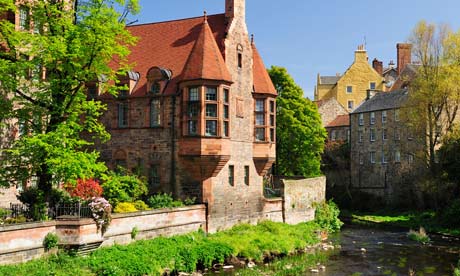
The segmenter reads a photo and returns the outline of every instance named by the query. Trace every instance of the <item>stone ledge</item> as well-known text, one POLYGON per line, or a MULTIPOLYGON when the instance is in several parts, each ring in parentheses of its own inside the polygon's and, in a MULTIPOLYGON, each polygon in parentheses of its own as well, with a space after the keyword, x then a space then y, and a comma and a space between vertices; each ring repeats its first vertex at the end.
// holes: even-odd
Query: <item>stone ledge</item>
POLYGON ((4 225, 0 226, 0 233, 3 232, 16 231, 21 230, 25 230, 37 228, 41 228, 53 226, 56 226, 56 221, 54 220, 52 221, 33 222, 27 223, 18 224, 4 225))
POLYGON ((12 249, 0 251, 0 256, 3 255, 5 255, 20 252, 32 250, 43 249, 44 251, 44 247, 42 246, 28 246, 30 247, 25 247, 12 249))

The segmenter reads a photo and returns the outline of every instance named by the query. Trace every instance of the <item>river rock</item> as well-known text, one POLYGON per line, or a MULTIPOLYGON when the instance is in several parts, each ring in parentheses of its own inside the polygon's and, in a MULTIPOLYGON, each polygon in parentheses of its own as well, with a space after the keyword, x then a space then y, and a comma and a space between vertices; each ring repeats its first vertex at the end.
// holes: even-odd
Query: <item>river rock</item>
POLYGON ((327 268, 323 265, 320 265, 318 268, 323 271, 327 270, 325 269, 327 268))
POLYGON ((247 265, 248 268, 252 268, 256 266, 254 262, 250 261, 249 261, 247 265))
POLYGON ((310 272, 315 273, 319 273, 319 269, 311 269, 310 272))
POLYGON ((232 265, 225 265, 221 268, 226 269, 232 269, 235 267, 232 265))

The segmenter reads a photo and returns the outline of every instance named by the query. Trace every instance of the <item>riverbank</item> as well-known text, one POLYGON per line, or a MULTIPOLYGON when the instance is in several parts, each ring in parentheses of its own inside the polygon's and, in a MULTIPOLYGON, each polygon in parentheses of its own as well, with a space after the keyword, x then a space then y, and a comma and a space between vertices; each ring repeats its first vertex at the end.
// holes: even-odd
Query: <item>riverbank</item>
POLYGON ((259 262, 276 257, 292 255, 304 250, 320 241, 320 233, 325 230, 316 221, 294 225, 265 221, 255 226, 244 224, 236 226, 229 230, 209 235, 201 231, 185 235, 168 238, 161 237, 151 240, 138 241, 129 245, 123 246, 117 245, 112 247, 99 249, 88 256, 70 256, 66 253, 18 265, 0 267, 0 275, 161 275, 166 272, 186 272, 203 271, 212 268, 214 264, 259 262))
POLYGON ((364 212, 343 210, 341 213, 341 218, 346 221, 349 221, 355 224, 373 225, 378 226, 385 227, 385 226, 402 228, 408 230, 410 229, 417 230, 422 227, 430 233, 460 237, 460 228, 451 226, 445 223, 446 218, 441 218, 433 211, 406 211, 402 212, 392 211, 368 212, 364 212))

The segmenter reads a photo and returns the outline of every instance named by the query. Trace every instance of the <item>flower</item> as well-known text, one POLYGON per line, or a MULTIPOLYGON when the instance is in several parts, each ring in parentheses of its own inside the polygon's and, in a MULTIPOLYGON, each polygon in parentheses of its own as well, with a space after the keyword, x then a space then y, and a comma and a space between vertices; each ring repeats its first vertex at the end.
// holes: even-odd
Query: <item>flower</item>
POLYGON ((95 220, 97 227, 98 231, 100 228, 102 235, 106 232, 106 231, 111 221, 112 206, 110 204, 105 198, 99 197, 93 197, 91 202, 89 204, 90 209, 92 213, 93 219, 95 220))

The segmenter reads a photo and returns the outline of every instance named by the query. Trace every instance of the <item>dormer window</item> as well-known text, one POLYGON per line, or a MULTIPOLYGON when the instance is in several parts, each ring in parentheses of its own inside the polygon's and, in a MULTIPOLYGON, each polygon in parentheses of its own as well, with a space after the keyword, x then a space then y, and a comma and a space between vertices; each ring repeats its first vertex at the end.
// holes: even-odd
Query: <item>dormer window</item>
POLYGON ((150 92, 155 95, 160 94, 161 90, 161 86, 159 82, 154 82, 150 87, 150 92))

